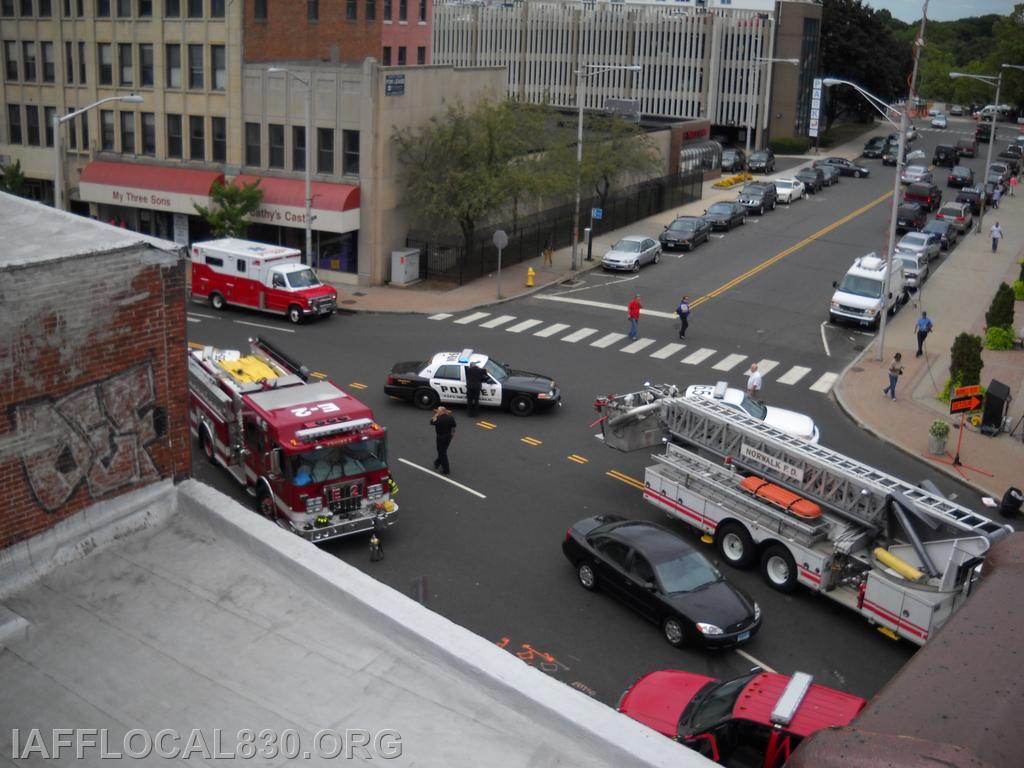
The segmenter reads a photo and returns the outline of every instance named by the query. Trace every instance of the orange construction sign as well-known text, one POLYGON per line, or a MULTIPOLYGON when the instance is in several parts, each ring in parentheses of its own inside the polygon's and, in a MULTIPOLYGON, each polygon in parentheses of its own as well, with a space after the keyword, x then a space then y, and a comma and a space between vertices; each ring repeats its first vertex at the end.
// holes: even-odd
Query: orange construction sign
POLYGON ((954 397, 965 397, 973 395, 980 395, 981 391, 980 385, 970 385, 968 386, 958 387, 954 389, 954 397))

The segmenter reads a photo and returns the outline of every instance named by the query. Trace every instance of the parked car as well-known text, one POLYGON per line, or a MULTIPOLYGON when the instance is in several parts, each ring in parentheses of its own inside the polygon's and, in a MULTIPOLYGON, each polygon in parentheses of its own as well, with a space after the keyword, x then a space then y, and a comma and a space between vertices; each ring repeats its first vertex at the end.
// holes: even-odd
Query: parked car
POLYGON ((936 146, 933 154, 932 163, 937 166, 954 166, 958 164, 960 160, 959 152, 955 146, 941 144, 936 146))
POLYGON ((959 236, 959 232, 953 226, 951 222, 937 219, 932 219, 927 222, 920 232, 935 235, 939 238, 940 246, 941 250, 948 251, 956 242, 959 236))
MULTIPOLYGON (((956 202, 960 202, 968 204, 972 213, 977 216, 980 213, 983 196, 990 197, 980 186, 976 186, 966 187, 961 189, 955 198, 956 202)), ((988 205, 988 198, 984 204, 988 205)))
POLYGON ((712 399, 719 403, 735 409, 776 429, 815 443, 819 442, 819 430, 811 417, 797 412, 764 404, 747 396, 743 390, 728 387, 726 382, 720 382, 715 385, 692 385, 685 388, 684 397, 692 399, 712 399))
MULTIPOLYGON (((988 175, 990 179, 994 175, 998 174, 999 178, 999 183, 1007 183, 1012 173, 1010 166, 1004 162, 994 162, 989 167, 988 175)), ((992 183, 996 183, 994 179, 992 183)))
POLYGON ((1020 144, 1011 142, 1000 154, 999 157, 1013 158, 1020 161, 1024 155, 1024 139, 1022 139, 1020 144))
POLYGON ((751 153, 748 164, 750 172, 773 173, 776 167, 776 162, 774 152, 770 149, 765 149, 751 153))
POLYGON ((919 133, 913 125, 909 125, 906 132, 906 142, 910 143, 914 141, 919 137, 919 133))
POLYGON ((990 123, 986 122, 982 122, 976 127, 975 136, 976 140, 980 143, 989 143, 992 138, 992 127, 990 123))
POLYGON ((761 216, 768 210, 774 210, 777 202, 777 192, 773 182, 751 182, 746 184, 738 196, 737 201, 747 209, 748 213, 756 213, 761 216))
POLYGON ((747 209, 738 202, 721 201, 712 204, 709 208, 705 210, 704 217, 708 222, 713 230, 723 229, 730 230, 734 227, 744 224, 747 213, 747 209))
POLYGON ((815 194, 823 188, 824 184, 824 175, 822 171, 811 167, 807 167, 802 169, 795 174, 795 178, 804 184, 805 190, 808 194, 815 194))
POLYGON ((604 269, 638 272, 643 265, 649 263, 656 264, 660 261, 661 247, 659 243, 651 238, 637 235, 633 235, 622 238, 609 249, 602 258, 602 265, 604 269))
POLYGON ((796 178, 785 178, 781 179, 776 179, 774 183, 777 191, 779 201, 788 204, 805 197, 805 190, 803 182, 796 178))
POLYGON ((931 127, 939 129, 943 129, 947 128, 947 120, 946 116, 940 113, 934 116, 930 121, 931 127))
POLYGON ((822 172, 825 186, 831 186, 839 183, 841 174, 838 168, 829 165, 826 165, 816 168, 822 172))
POLYGON ((811 682, 811 676, 800 672, 792 677, 756 668, 740 677, 725 681, 690 672, 671 669, 648 673, 630 686, 620 698, 617 709, 624 714, 722 764, 730 764, 777 768, 803 739, 820 730, 848 726, 867 703, 863 698, 811 682))
POLYGON ((930 261, 940 257, 941 246, 939 237, 931 233, 922 232, 909 232, 903 235, 896 245, 896 250, 900 252, 920 254, 930 261))
POLYGON ((925 226, 927 219, 927 211, 920 203, 912 202, 904 202, 899 205, 897 211, 897 224, 896 229, 898 233, 910 231, 920 231, 925 226))
POLYGON ((829 166, 837 168, 841 175, 850 176, 857 178, 869 176, 870 169, 866 167, 853 162, 845 158, 837 157, 828 157, 814 161, 813 166, 819 168, 823 166, 829 166))
POLYGON ((933 178, 932 174, 925 165, 909 165, 904 168, 900 179, 902 184, 908 184, 922 182, 931 182, 933 178))
POLYGON ((866 158, 881 158, 886 146, 887 141, 885 137, 876 136, 870 139, 865 145, 862 152, 862 156, 866 158))
POLYGON ((951 170, 947 180, 947 186, 957 188, 969 187, 973 185, 974 181, 974 174, 972 169, 966 166, 960 165, 955 165, 951 170))
POLYGON ((746 169, 746 155, 743 149, 724 149, 722 155, 722 161, 721 168, 723 172, 729 172, 734 173, 742 171, 746 169))
POLYGON ((679 216, 671 223, 660 236, 660 241, 664 251, 673 248, 682 248, 688 251, 694 250, 696 246, 709 240, 711 226, 704 218, 691 216, 679 216))
POLYGON ((949 114, 952 116, 964 116, 964 110, 963 106, 953 104, 949 109, 949 114))
POLYGON ((940 207, 939 211, 935 214, 935 218, 939 220, 949 221, 961 234, 966 234, 970 229, 973 222, 973 215, 968 204, 963 202, 947 202, 940 207))
POLYGON ((962 157, 975 157, 977 153, 977 140, 974 138, 965 137, 957 140, 956 147, 962 157))
POLYGON ((1020 156, 1007 151, 999 152, 998 159, 999 163, 1007 166, 1009 170, 1009 175, 1015 176, 1020 174, 1021 164, 1020 156))
POLYGON ((905 279, 905 284, 908 290, 915 291, 922 286, 929 273, 929 265, 927 257, 919 253, 896 250, 894 256, 902 262, 905 279))
POLYGON ((934 183, 929 182, 910 183, 904 191, 903 200, 906 202, 916 202, 920 203, 929 211, 933 211, 938 209, 942 203, 942 192, 934 183))
POLYGON ((897 143, 889 142, 882 155, 882 161, 883 165, 892 166, 897 166, 897 157, 898 145, 897 143))
POLYGON ((729 583, 709 560, 680 535, 652 522, 628 519, 610 514, 583 518, 568 529, 562 544, 563 553, 575 569, 579 584, 589 592, 599 588, 628 604, 645 618, 659 625, 666 640, 675 647, 693 645, 709 648, 732 647, 749 641, 761 626, 761 608, 745 591, 729 583))

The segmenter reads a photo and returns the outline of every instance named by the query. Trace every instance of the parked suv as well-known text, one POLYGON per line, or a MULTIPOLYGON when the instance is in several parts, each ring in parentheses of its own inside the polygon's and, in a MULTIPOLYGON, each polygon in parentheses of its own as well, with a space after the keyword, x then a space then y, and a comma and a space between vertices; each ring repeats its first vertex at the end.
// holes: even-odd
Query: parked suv
POLYGON ((959 163, 960 157, 957 147, 941 144, 936 146, 933 156, 932 163, 937 166, 954 166, 959 163))
POLYGON ((927 219, 927 211, 921 203, 909 202, 904 202, 899 205, 897 211, 897 223, 896 228, 897 232, 902 233, 909 231, 919 231, 925 226, 927 219))
POLYGON ((746 184, 738 196, 738 202, 744 206, 749 213, 763 214, 767 210, 772 210, 776 207, 777 199, 777 191, 773 182, 751 182, 746 184))
POLYGON ((976 129, 975 137, 979 143, 988 143, 991 141, 992 133, 992 127, 990 123, 980 123, 976 129))
POLYGON ((938 186, 931 182, 923 182, 909 184, 904 192, 904 202, 916 202, 920 203, 929 211, 933 211, 939 208, 942 202, 942 193, 938 186))
POLYGON ((958 140, 956 146, 962 157, 975 157, 977 153, 977 140, 974 138, 965 137, 958 140))
POLYGON ((949 202, 941 206, 936 215, 936 219, 948 221, 962 234, 968 232, 973 222, 973 217, 969 204, 962 202, 949 202))
POLYGON ((775 171, 776 163, 774 153, 771 149, 764 149, 751 154, 748 163, 748 167, 751 172, 771 173, 775 171))
MULTIPOLYGON (((980 213, 982 197, 983 193, 980 187, 976 186, 966 187, 961 189, 956 198, 956 202, 965 203, 969 206, 972 214, 976 215, 980 213)), ((986 205, 989 203, 986 198, 986 205)))
POLYGON ((723 149, 722 158, 721 171, 734 173, 742 171, 746 168, 746 156, 744 151, 740 149, 723 149))
POLYGON ((862 152, 863 157, 868 158, 881 158, 886 146, 887 141, 885 137, 877 136, 872 138, 866 143, 862 152))
POLYGON ((805 189, 808 194, 814 194, 822 189, 824 185, 824 175, 821 169, 808 167, 796 172, 795 177, 805 185, 805 189))

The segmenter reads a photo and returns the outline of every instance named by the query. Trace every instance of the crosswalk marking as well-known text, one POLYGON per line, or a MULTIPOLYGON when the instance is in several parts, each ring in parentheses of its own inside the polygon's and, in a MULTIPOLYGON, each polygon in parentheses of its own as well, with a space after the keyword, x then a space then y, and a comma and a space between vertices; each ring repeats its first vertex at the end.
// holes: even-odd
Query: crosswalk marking
POLYGON ((507 315, 502 315, 481 324, 481 328, 494 328, 509 322, 515 319, 515 316, 507 315))
POLYGON ((576 343, 598 332, 597 329, 587 328, 582 328, 562 338, 562 341, 570 343, 576 343))
POLYGON ((505 329, 507 331, 513 333, 520 333, 542 323, 542 320, 529 319, 516 324, 505 329))
POLYGON ((819 377, 809 388, 813 391, 824 393, 828 392, 838 377, 837 373, 826 372, 819 377))
POLYGON ((489 316, 490 313, 484 312, 476 312, 454 321, 457 324, 468 324, 489 316))
POLYGON ((428 319, 438 321, 447 319, 453 316, 452 313, 440 313, 429 316, 428 319))
POLYGON ((611 345, 624 338, 625 338, 625 334, 617 333, 609 333, 604 336, 592 342, 591 346, 599 348, 606 348, 611 345))
POLYGON ((810 372, 810 369, 802 366, 794 366, 776 381, 782 384, 791 385, 795 384, 808 373, 810 372))
POLYGON ((543 338, 547 338, 556 334, 570 327, 568 324, 560 323, 555 323, 535 333, 535 336, 543 338))
POLYGON ((625 353, 634 354, 654 343, 654 339, 639 339, 621 349, 620 351, 625 353))
POLYGON ((765 377, 771 371, 779 365, 778 361, 763 359, 757 363, 759 372, 765 377))
POLYGON ((724 358, 713 366, 712 366, 714 370, 725 371, 729 371, 741 362, 746 359, 747 355, 735 354, 730 354, 724 358))
MULTIPOLYGON (((659 359, 666 359, 682 349, 687 345, 675 343, 669 343, 650 355, 652 358, 659 359)), ((628 348, 623 350, 628 352, 628 348)))
POLYGON ((707 359, 709 357, 715 354, 715 350, 706 348, 702 348, 680 361, 685 364, 696 365, 707 359))

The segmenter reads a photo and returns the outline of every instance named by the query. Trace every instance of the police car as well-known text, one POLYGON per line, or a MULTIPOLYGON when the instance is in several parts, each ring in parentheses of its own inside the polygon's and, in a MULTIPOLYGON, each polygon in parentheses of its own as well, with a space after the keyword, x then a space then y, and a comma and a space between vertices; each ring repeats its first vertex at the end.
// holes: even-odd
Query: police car
POLYGON ((535 410, 560 405, 560 390, 551 378, 533 373, 515 370, 471 349, 460 352, 439 352, 426 362, 416 361, 399 363, 393 366, 384 388, 387 395, 414 403, 422 409, 431 409, 440 404, 466 404, 466 368, 471 364, 481 364, 487 375, 481 388, 480 405, 504 408, 519 416, 527 416, 535 410))

